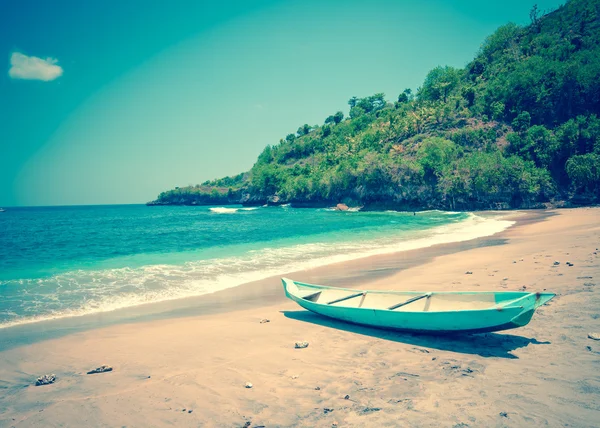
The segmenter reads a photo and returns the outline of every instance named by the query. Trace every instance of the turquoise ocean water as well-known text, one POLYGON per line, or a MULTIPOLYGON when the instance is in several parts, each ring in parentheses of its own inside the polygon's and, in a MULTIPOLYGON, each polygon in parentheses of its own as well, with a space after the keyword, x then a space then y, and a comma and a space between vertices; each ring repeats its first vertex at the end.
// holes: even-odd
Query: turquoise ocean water
POLYGON ((473 214, 432 211, 419 213, 379 212, 340 212, 327 209, 295 209, 288 207, 148 207, 141 205, 110 206, 11 208, 0 214, 0 328, 27 323, 108 311, 143 304, 206 294, 255 280, 289 272, 372 255, 425 247, 439 243, 462 241, 499 232, 513 223, 500 218, 482 217, 473 214))

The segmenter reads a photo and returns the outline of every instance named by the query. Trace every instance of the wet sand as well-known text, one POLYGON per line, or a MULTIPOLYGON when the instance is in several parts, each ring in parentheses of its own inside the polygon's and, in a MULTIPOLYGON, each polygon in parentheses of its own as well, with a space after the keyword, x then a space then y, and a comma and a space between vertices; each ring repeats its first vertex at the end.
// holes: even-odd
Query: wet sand
POLYGON ((556 299, 538 310, 529 326, 507 332, 451 337, 413 335, 350 325, 306 312, 284 297, 277 277, 210 295, 96 316, 29 325, 0 332, 0 426, 232 426, 450 426, 597 426, 600 418, 600 342, 587 338, 589 332, 600 332, 600 224, 600 208, 527 213, 515 227, 493 237, 376 257, 290 274, 292 278, 302 281, 377 289, 452 290, 545 290, 557 293, 556 299), (54 372, 59 380, 52 385, 33 387, 36 376, 54 372), (86 375, 87 370, 108 363, 115 368, 109 373, 86 375), (294 341, 309 341, 307 349, 294 349, 294 341))

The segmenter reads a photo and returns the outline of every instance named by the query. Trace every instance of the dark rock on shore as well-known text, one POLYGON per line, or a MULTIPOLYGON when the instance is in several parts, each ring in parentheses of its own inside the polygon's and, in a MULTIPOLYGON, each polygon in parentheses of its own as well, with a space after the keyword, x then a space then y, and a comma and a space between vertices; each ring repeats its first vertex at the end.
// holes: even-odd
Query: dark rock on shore
POLYGON ((48 374, 37 378, 35 385, 38 386, 46 385, 54 383, 56 380, 56 375, 54 374, 48 374))
POLYGON ((108 372, 112 371, 114 369, 110 366, 106 365, 103 365, 87 372, 87 374, 94 374, 108 372))

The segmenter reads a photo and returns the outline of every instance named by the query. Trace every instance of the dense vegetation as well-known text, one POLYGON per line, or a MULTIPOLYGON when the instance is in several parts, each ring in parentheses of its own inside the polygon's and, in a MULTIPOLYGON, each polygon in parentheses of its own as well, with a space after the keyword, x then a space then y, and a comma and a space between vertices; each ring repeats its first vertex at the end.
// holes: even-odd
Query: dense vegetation
POLYGON ((531 24, 525 27, 509 24, 503 26, 485 40, 475 58, 463 70, 447 66, 432 69, 414 95, 410 89, 404 90, 393 103, 387 102, 383 93, 349 100, 349 118, 340 111, 326 118, 323 125, 303 125, 276 144, 265 148, 250 172, 162 193, 155 203, 180 204, 237 203, 257 204, 290 202, 297 205, 327 205, 342 202, 374 208, 416 209, 420 208, 477 209, 539 206, 548 201, 597 202, 600 191, 600 21, 600 0, 572 0, 557 10, 542 16, 535 6, 530 14, 531 24))

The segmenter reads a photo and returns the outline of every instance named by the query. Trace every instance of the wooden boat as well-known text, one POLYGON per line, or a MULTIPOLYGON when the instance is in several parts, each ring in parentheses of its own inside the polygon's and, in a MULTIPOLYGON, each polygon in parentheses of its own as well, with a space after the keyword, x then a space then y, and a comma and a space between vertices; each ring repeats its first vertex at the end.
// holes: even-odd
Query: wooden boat
POLYGON ((511 329, 528 325, 536 309, 553 298, 556 294, 505 291, 497 292, 436 292, 398 291, 362 291, 354 289, 337 288, 303 283, 282 277, 286 296, 304 308, 321 315, 357 324, 389 329, 433 333, 480 333, 511 329))

